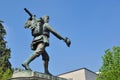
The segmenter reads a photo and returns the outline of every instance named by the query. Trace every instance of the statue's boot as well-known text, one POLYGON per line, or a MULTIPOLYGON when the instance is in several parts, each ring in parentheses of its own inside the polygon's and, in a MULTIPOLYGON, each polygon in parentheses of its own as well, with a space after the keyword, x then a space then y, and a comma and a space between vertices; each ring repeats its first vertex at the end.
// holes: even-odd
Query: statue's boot
POLYGON ((31 68, 29 66, 30 62, 34 60, 35 58, 39 56, 38 54, 34 53, 30 55, 27 60, 25 60, 22 64, 23 67, 27 70, 31 70, 31 68))
POLYGON ((49 75, 53 75, 49 72, 48 67, 48 61, 44 61, 44 73, 49 75))

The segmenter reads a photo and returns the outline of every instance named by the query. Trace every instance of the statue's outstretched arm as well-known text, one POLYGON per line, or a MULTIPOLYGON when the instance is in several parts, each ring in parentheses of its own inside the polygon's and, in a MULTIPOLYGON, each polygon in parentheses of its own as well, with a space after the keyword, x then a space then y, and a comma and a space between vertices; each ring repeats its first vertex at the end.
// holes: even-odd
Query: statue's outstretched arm
POLYGON ((59 39, 64 41, 69 48, 71 44, 71 43, 70 39, 66 37, 64 38, 59 34, 48 24, 46 24, 46 25, 50 32, 54 35, 59 39))
POLYGON ((53 29, 49 24, 45 23, 45 25, 49 31, 59 39, 62 40, 64 40, 64 38, 53 29))

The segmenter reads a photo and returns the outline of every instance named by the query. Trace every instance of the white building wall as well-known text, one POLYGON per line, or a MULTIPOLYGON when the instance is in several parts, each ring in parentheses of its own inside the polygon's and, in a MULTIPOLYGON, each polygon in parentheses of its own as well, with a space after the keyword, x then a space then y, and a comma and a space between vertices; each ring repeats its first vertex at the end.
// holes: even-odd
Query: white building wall
POLYGON ((93 72, 85 68, 81 69, 73 71, 63 74, 62 74, 57 77, 67 78, 65 79, 72 80, 96 80, 96 76, 98 76, 93 72))
POLYGON ((61 75, 59 77, 65 78, 69 80, 85 80, 85 77, 84 73, 85 75, 85 70, 83 69, 81 70, 72 72, 61 75))

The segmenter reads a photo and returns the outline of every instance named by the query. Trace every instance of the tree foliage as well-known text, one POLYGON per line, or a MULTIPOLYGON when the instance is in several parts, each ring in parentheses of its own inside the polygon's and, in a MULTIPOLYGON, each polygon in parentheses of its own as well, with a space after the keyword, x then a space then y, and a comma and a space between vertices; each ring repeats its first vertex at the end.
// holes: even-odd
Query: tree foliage
POLYGON ((106 50, 104 56, 102 57, 103 61, 102 65, 99 71, 99 73, 97 79, 98 80, 120 80, 120 47, 116 46, 111 49, 113 50, 108 49, 106 50))
POLYGON ((11 50, 6 47, 6 43, 7 43, 4 39, 5 34, 6 36, 6 32, 3 25, 0 23, 0 80, 6 80, 10 78, 12 74, 12 71, 10 62, 9 62, 11 50))

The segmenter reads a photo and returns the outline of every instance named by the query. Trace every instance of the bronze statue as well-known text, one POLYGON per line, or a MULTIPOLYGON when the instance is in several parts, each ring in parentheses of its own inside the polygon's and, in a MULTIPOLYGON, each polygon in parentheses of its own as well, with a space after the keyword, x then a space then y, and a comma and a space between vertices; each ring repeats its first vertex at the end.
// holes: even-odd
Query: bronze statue
POLYGON ((59 39, 64 41, 67 45, 69 47, 71 43, 72 42, 68 39, 70 38, 65 37, 67 38, 64 38, 60 35, 48 24, 49 20, 49 16, 44 16, 38 19, 37 19, 35 15, 32 15, 26 8, 24 9, 30 16, 30 17, 25 24, 25 28, 27 28, 31 29, 32 37, 33 35, 33 40, 31 44, 31 49, 34 51, 33 54, 32 54, 28 57, 29 58, 25 60, 22 64, 23 67, 27 70, 31 70, 31 68, 29 66, 30 62, 34 60, 35 58, 40 56, 41 54, 44 66, 44 70, 45 74, 47 74, 51 75, 51 74, 48 69, 49 56, 46 51, 45 48, 49 46, 49 42, 50 32, 54 35, 59 39))

